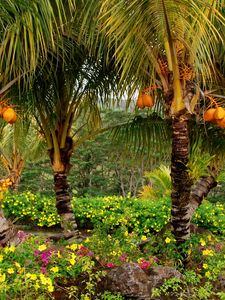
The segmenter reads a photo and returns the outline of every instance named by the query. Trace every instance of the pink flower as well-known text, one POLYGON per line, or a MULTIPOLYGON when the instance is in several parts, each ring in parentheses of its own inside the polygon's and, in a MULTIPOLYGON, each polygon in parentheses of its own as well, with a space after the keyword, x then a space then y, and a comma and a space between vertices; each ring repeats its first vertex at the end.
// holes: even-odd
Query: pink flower
POLYGON ((216 244, 215 245, 215 250, 219 252, 223 249, 223 244, 219 243, 218 243, 216 244))
POLYGON ((119 257, 119 260, 123 262, 126 261, 127 261, 128 256, 126 255, 128 254, 124 253, 119 257))
POLYGON ((20 240, 20 241, 24 241, 26 238, 27 237, 31 234, 26 233, 23 231, 19 231, 18 230, 17 235, 20 240))
POLYGON ((76 253, 77 255, 82 256, 93 256, 94 253, 91 251, 86 247, 85 247, 82 245, 78 251, 76 253))
POLYGON ((142 259, 139 263, 139 265, 141 269, 145 269, 149 268, 150 264, 151 264, 150 261, 148 261, 144 259, 142 259))
POLYGON ((116 265, 115 264, 111 262, 112 263, 108 263, 105 265, 109 268, 114 268, 116 265))
POLYGON ((47 273, 47 269, 46 268, 42 266, 40 269, 40 271, 41 273, 46 275, 47 273))

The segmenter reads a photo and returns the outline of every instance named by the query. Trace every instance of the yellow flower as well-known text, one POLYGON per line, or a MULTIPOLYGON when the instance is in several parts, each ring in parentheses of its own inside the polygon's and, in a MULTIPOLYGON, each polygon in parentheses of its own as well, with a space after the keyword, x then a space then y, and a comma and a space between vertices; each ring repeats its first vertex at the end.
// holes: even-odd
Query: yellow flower
POLYGON ((54 286, 52 285, 48 285, 48 288, 47 288, 49 292, 53 292, 54 290, 54 286))
POLYGON ((43 251, 47 249, 46 245, 44 244, 43 244, 39 246, 38 249, 38 250, 42 252, 43 251))
POLYGON ((209 278, 211 274, 208 270, 205 274, 205 276, 209 278))
POLYGON ((48 277, 43 274, 40 274, 39 276, 42 284, 44 285, 48 285, 51 286, 52 285, 52 281, 51 278, 48 277))
POLYGON ((60 270, 59 269, 56 265, 54 268, 53 266, 50 270, 55 273, 56 273, 60 270))
POLYGON ((206 242, 202 239, 200 239, 200 242, 201 246, 205 246, 206 244, 206 242))
POLYGON ((68 245, 65 247, 74 251, 77 250, 78 246, 78 245, 74 243, 74 244, 68 245))
POLYGON ((27 272, 26 277, 31 279, 32 280, 37 280, 37 275, 32 273, 28 273, 27 272))
POLYGON ((76 261, 75 258, 76 260, 76 255, 73 253, 72 252, 71 259, 69 261, 71 265, 74 265, 76 261))
POLYGON ((147 239, 148 238, 144 235, 142 235, 141 238, 142 241, 146 241, 147 239))
POLYGON ((212 240, 212 236, 210 235, 207 236, 207 237, 210 242, 212 240))
POLYGON ((207 249, 206 249, 202 251, 203 256, 213 256, 214 254, 213 250, 207 249))
POLYGON ((4 261, 3 260, 3 255, 0 255, 0 262, 4 261))
POLYGON ((60 251, 57 252, 57 257, 60 258, 62 257, 60 251))
POLYGON ((89 237, 88 239, 87 237, 85 240, 86 243, 89 243, 90 241, 89 237))
POLYGON ((15 266, 19 269, 21 268, 21 265, 17 262, 15 262, 15 266))
POLYGON ((208 264, 206 263, 204 263, 203 266, 204 269, 207 269, 208 268, 208 264))
POLYGON ((87 295, 85 295, 83 299, 84 300, 91 300, 91 298, 87 295))
POLYGON ((118 255, 117 254, 117 253, 118 252, 114 251, 110 253, 114 256, 118 255))
POLYGON ((5 253, 14 252, 16 248, 14 247, 16 246, 11 246, 9 247, 5 247, 4 249, 5 253))
POLYGON ((5 281, 6 275, 5 274, 1 274, 0 272, 0 283, 3 283, 5 281))
POLYGON ((7 271, 9 274, 14 274, 14 269, 12 268, 8 268, 7 271))
POLYGON ((165 240, 165 241, 167 244, 171 242, 171 240, 168 236, 165 240))

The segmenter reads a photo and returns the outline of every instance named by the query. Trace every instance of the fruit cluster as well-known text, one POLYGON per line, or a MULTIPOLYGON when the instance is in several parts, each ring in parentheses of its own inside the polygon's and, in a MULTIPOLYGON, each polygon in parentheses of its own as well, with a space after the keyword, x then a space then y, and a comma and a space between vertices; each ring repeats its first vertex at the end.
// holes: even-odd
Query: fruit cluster
POLYGON ((225 109, 221 107, 217 107, 215 108, 210 108, 204 112, 204 116, 203 116, 205 121, 208 122, 216 123, 218 127, 223 128, 225 128, 225 109))
POLYGON ((15 110, 11 107, 10 106, 3 103, 4 104, 0 104, 0 117, 2 117, 7 123, 12 124, 16 122, 17 118, 17 116, 15 110))
POLYGON ((151 95, 144 93, 140 94, 137 100, 136 106, 141 109, 146 108, 144 107, 149 107, 149 108, 153 107, 154 103, 154 99, 151 95))
POLYGON ((1 179, 0 182, 0 191, 7 191, 10 185, 11 186, 12 185, 12 181, 8 178, 4 179, 1 179))

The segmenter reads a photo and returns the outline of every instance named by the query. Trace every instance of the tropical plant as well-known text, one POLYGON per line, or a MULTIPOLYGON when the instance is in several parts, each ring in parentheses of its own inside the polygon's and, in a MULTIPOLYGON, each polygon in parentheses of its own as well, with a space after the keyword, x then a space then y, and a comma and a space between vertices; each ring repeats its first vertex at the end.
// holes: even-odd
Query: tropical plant
MULTIPOLYGON (((62 44, 62 39, 64 35, 70 31, 70 22, 73 17, 72 14, 75 8, 75 1, 71 0, 65 1, 56 0, 50 1, 34 1, 21 0, 17 1, 2 1, 0 8, 0 51, 1 55, 0 64, 0 91, 1 97, 5 98, 7 93, 15 83, 19 82, 19 92, 30 87, 33 80, 33 76, 38 66, 41 67, 48 60, 50 66, 52 57, 63 57, 64 50, 67 46, 62 44)), ((1 228, 1 233, 4 237, 4 228, 1 228)))
POLYGON ((32 125, 31 121, 18 121, 14 126, 8 125, 3 125, 0 131, 0 162, 1 168, 6 177, 7 177, 12 181, 11 190, 17 191, 21 176, 24 169, 26 162, 31 161, 36 161, 41 158, 42 158, 45 151, 45 145, 43 140, 38 133, 32 125))
POLYGON ((144 185, 140 191, 139 192, 139 196, 144 199, 157 199, 164 196, 169 196, 171 192, 171 185, 170 168, 164 165, 159 166, 161 167, 155 169, 155 170, 149 172, 145 172, 145 177, 148 181, 147 185, 144 185))
POLYGON ((214 185, 215 177, 212 172, 209 176, 203 178, 197 184, 195 188, 191 193, 192 181, 188 172, 189 150, 189 125, 192 115, 199 114, 200 97, 208 95, 204 91, 216 84, 215 78, 214 56, 217 52, 218 43, 223 37, 220 30, 224 25, 224 18, 222 12, 223 6, 221 2, 209 0, 205 1, 172 1, 168 0, 156 1, 141 1, 107 0, 103 2, 90 0, 86 4, 82 17, 84 23, 88 23, 88 26, 84 26, 84 35, 92 50, 97 44, 92 35, 93 30, 88 35, 85 29, 89 29, 92 18, 98 18, 97 28, 101 30, 100 40, 103 36, 109 46, 111 52, 114 46, 114 56, 120 75, 121 82, 130 79, 131 89, 139 86, 142 94, 147 93, 154 97, 157 103, 160 94, 163 99, 165 116, 170 119, 172 132, 171 176, 172 182, 172 213, 171 222, 177 243, 182 243, 190 237, 190 221, 196 206, 193 206, 194 194, 202 198, 202 187, 203 181, 205 186, 204 191, 208 190, 214 185))

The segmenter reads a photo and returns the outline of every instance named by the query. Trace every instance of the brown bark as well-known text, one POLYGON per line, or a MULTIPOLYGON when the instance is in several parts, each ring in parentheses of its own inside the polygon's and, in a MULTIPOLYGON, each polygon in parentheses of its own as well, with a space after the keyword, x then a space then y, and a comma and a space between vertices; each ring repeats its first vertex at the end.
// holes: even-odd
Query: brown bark
POLYGON ((184 113, 177 116, 172 117, 172 146, 171 169, 172 192, 171 195, 172 204, 171 213, 171 222, 173 233, 178 244, 184 242, 189 238, 190 234, 190 217, 189 213, 190 201, 190 197, 192 182, 189 175, 187 168, 188 159, 189 153, 189 145, 188 124, 189 116, 184 113))
MULTIPOLYGON (((66 145, 64 149, 60 149, 61 162, 63 163, 64 167, 64 171, 58 172, 54 172, 54 186, 56 198, 56 207, 59 215, 61 219, 61 226, 65 232, 73 232, 73 236, 79 236, 80 234, 77 228, 77 225, 71 204, 72 196, 69 185, 67 179, 69 171, 71 167, 70 160, 72 153, 73 146, 73 142, 71 137, 66 137, 66 145)), ((54 158, 54 151, 52 148, 49 152, 49 154, 52 164, 54 163, 53 156, 54 158)))
POLYGON ((9 244, 12 244, 17 245, 19 242, 19 240, 17 236, 17 230, 13 223, 6 219, 4 216, 3 210, 0 207, 0 246, 5 246, 9 244))
POLYGON ((67 180, 67 174, 64 172, 59 172, 54 174, 55 191, 56 197, 56 207, 61 219, 61 224, 62 228, 66 231, 73 231, 75 235, 79 235, 76 222, 72 208, 71 204, 72 196, 70 192, 69 187, 67 180))
POLYGON ((192 217, 195 211, 201 204, 203 200, 208 194, 211 190, 213 188, 217 186, 217 183, 216 178, 217 172, 214 172, 215 174, 207 176, 202 176, 196 184, 192 189, 191 194, 191 198, 189 212, 190 216, 192 217))

